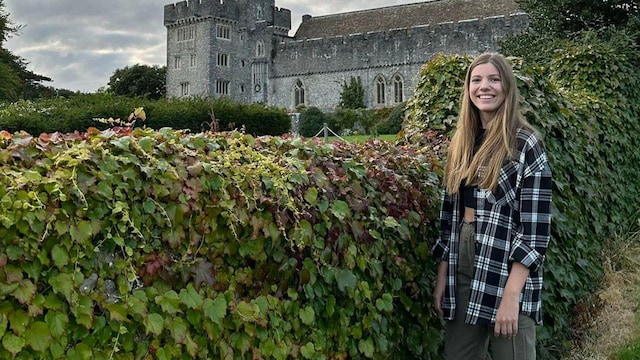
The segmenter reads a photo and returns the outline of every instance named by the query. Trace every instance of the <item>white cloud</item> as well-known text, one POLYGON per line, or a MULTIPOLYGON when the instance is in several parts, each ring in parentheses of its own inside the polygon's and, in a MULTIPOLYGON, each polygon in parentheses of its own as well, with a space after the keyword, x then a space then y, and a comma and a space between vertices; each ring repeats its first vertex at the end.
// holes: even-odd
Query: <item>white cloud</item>
MULTIPOLYGON (((28 0, 4 0, 5 8, 15 25, 25 25, 20 34, 8 40, 5 45, 11 52, 27 60, 29 70, 53 79, 52 87, 91 92, 107 85, 109 78, 115 70, 136 64, 166 65, 166 29, 163 24, 164 6, 174 1, 148 0, 48 0, 44 1, 28 0)), ((276 6, 289 9, 292 13, 292 26, 296 29, 305 13, 314 16, 416 2, 416 0, 347 0, 343 1, 333 0, 320 1, 314 0, 276 0, 276 6)))

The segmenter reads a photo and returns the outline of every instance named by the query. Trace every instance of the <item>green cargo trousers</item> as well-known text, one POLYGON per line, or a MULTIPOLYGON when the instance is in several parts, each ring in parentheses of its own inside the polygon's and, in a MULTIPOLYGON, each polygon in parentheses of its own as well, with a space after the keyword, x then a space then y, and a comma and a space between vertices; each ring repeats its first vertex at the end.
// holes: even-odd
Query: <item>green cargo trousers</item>
POLYGON ((456 302, 456 313, 453 321, 446 321, 445 330, 445 360, 535 360, 536 356, 535 344, 536 340, 535 320, 525 315, 520 315, 518 322, 518 332, 516 336, 511 338, 497 337, 493 335, 493 326, 481 325, 473 325, 465 323, 465 315, 470 295, 470 286, 474 271, 475 248, 474 237, 475 223, 463 223, 460 234, 460 250, 457 277, 456 302))

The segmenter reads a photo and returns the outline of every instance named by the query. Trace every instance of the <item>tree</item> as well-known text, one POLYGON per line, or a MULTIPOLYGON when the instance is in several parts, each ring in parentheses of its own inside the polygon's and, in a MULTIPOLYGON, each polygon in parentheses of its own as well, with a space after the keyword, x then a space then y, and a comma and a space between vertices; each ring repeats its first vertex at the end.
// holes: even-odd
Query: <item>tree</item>
POLYGON ((532 18, 532 29, 538 32, 567 34, 585 30, 599 30, 610 27, 623 28, 627 26, 630 20, 638 16, 640 9, 640 0, 516 0, 522 10, 532 18))
MULTIPOLYGON (((640 0, 516 0, 522 10, 530 16, 530 29, 524 33, 508 36, 501 43, 501 52, 507 55, 521 57, 530 62, 545 66, 549 64, 554 55, 558 54, 558 49, 562 49, 567 41, 580 40, 585 34, 596 33, 599 39, 606 42, 612 41, 621 36, 627 36, 636 42, 630 46, 637 47, 640 42, 640 0)), ((636 60, 636 66, 640 66, 640 61, 636 60)))
POLYGON ((109 84, 109 91, 115 94, 130 97, 145 97, 155 100, 165 97, 166 93, 166 66, 161 67, 157 65, 152 66, 136 64, 130 67, 128 66, 122 69, 117 69, 110 78, 109 84))
POLYGON ((26 61, 20 57, 15 55, 5 48, 5 44, 6 40, 15 34, 17 34, 22 27, 13 25, 9 19, 9 15, 4 9, 4 1, 0 0, 0 101, 14 101, 23 98, 25 89, 39 85, 43 81, 51 81, 51 79, 42 75, 38 75, 28 70, 26 61))
POLYGON ((364 99, 364 87, 363 89, 361 78, 352 76, 350 79, 350 83, 344 82, 342 91, 340 96, 341 100, 340 103, 340 107, 344 109, 354 109, 365 108, 364 99))

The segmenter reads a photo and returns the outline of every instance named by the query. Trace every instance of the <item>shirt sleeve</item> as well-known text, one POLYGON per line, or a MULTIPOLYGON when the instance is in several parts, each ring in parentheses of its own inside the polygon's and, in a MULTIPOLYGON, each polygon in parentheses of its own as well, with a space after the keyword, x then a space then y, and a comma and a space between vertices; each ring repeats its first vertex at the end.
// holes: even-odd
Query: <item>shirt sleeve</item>
POLYGON ((432 249, 433 258, 434 257, 441 260, 448 260, 449 254, 449 246, 451 234, 453 205, 453 198, 443 189, 441 198, 442 202, 440 213, 440 235, 432 249))
POLYGON ((550 238, 552 187, 552 174, 544 148, 540 141, 536 140, 533 146, 523 153, 524 163, 520 192, 519 205, 519 224, 511 247, 510 260, 521 263, 532 271, 537 271, 543 263, 550 238))

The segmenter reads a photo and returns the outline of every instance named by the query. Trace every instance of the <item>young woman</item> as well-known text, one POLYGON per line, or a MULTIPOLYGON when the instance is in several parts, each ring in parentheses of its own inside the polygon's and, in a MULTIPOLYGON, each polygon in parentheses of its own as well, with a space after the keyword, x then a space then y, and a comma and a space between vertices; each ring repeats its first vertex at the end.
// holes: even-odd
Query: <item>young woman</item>
POLYGON ((493 360, 510 359, 535 359, 536 324, 542 324, 541 306, 542 266, 550 237, 551 173, 543 145, 539 136, 520 114, 518 104, 519 94, 511 66, 503 56, 495 53, 485 53, 475 58, 467 71, 456 132, 451 141, 446 165, 441 216, 441 234, 433 249, 434 257, 441 259, 434 294, 435 309, 445 317, 445 359, 484 359, 489 352, 493 360))

